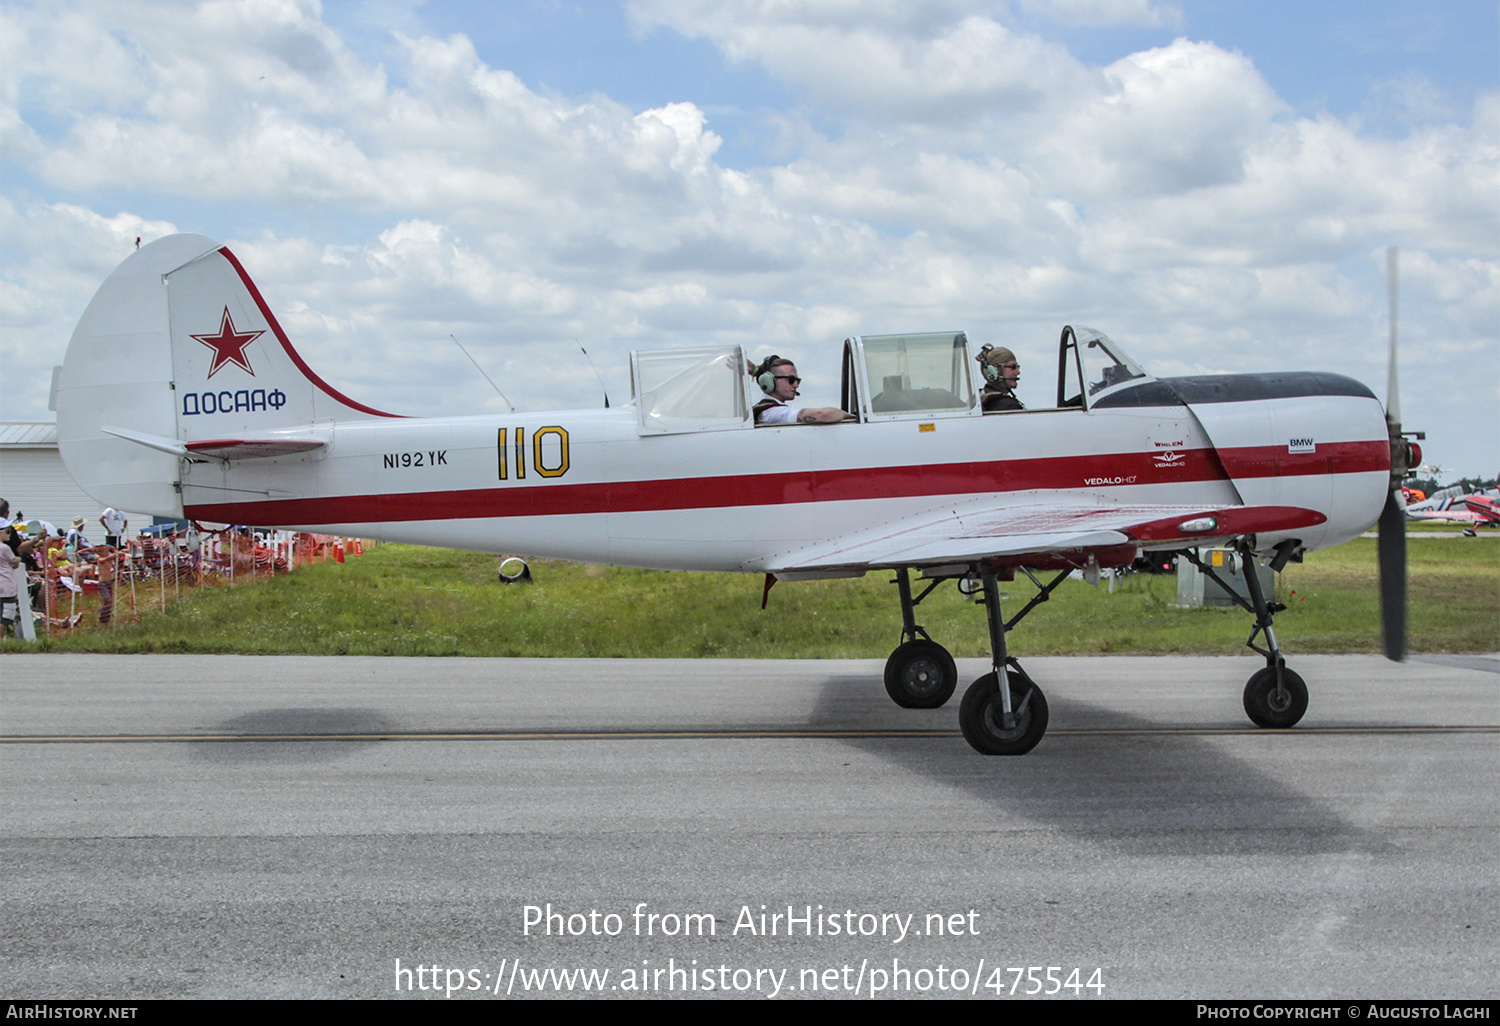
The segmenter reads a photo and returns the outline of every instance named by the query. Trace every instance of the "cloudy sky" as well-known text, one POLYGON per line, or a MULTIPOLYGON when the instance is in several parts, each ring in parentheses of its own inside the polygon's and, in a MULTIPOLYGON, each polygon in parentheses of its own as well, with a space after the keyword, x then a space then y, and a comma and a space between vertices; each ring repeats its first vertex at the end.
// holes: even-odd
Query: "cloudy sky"
POLYGON ((1493 0, 1176 0, 692 0, 452 2, 441 0, 0 0, 0 420, 45 420, 48 377, 93 289, 141 238, 193 230, 231 244, 312 366, 355 399, 400 413, 485 412, 505 407, 448 336, 461 340, 521 410, 599 404, 599 387, 578 346, 587 346, 617 403, 628 394, 628 350, 726 341, 796 356, 813 401, 835 400, 839 344, 846 335, 958 328, 1019 352, 1029 404, 1051 403, 1058 330, 1069 322, 1105 330, 1156 375, 1271 369, 1338 369, 1385 393, 1385 247, 1401 247, 1402 410, 1407 427, 1427 429, 1426 454, 1452 477, 1500 472, 1500 14, 1493 0))

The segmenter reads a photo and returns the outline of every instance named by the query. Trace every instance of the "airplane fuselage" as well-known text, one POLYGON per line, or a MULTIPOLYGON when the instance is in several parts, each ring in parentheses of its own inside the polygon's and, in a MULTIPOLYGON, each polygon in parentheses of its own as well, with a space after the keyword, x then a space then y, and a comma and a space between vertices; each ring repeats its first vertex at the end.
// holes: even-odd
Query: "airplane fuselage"
MULTIPOLYGON (((916 623, 911 573, 976 582, 984 597, 993 668, 965 692, 958 719, 968 742, 985 754, 1024 754, 1040 740, 1049 721, 1045 696, 1006 649, 1005 634, 1071 573, 1130 563, 1140 551, 1232 543, 1242 560, 1263 557, 1276 569, 1303 551, 1349 541, 1380 518, 1408 460, 1399 432, 1368 388, 1342 375, 1294 372, 1155 379, 1099 331, 1067 325, 1058 343, 1057 408, 984 414, 972 369, 977 358, 962 331, 851 337, 845 341, 840 389, 846 423, 756 427, 752 410, 767 381, 751 378, 741 346, 635 352, 631 355, 632 404, 612 409, 418 419, 393 416, 344 396, 306 365, 236 256, 209 238, 185 235, 157 240, 126 259, 105 281, 80 320, 55 383, 59 449, 71 473, 101 504, 211 523, 293 528, 455 548, 647 568, 766 573, 793 580, 894 568, 902 610, 902 641, 886 663, 885 689, 902 707, 935 708, 952 696, 958 676, 953 658, 916 623), (1017 568, 1057 570, 1032 602, 1007 621, 997 581, 1017 568)), ((1248 643, 1268 661, 1245 685, 1245 712, 1261 726, 1289 728, 1307 709, 1306 685, 1286 665, 1272 631, 1273 607, 1253 573, 1244 575, 1256 624, 1248 643)))
POLYGON ((330 443, 316 453, 268 459, 184 464, 183 509, 193 519, 361 535, 403 542, 652 568, 757 572, 783 565, 788 555, 833 538, 868 531, 928 513, 938 504, 1053 508, 1060 505, 1286 506, 1319 511, 1327 520, 1296 532, 1306 549, 1341 543, 1367 529, 1379 515, 1389 467, 1380 406, 1373 398, 1348 395, 1173 405, 1027 411, 987 416, 937 416, 920 420, 640 435, 633 408, 448 418, 363 420, 320 427, 330 443), (1217 435, 1230 441, 1215 448, 1201 423, 1204 414, 1217 435))

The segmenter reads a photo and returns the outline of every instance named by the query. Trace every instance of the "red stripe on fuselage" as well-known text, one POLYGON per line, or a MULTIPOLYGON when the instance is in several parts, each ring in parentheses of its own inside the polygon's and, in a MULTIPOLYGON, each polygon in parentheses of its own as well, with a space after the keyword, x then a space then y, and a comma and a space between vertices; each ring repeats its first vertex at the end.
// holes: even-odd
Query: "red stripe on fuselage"
MULTIPOLYGON (((1158 453, 1135 453, 981 462, 579 484, 518 482, 504 487, 190 505, 185 512, 192 519, 263 526, 408 522, 712 508, 907 497, 1100 488, 1224 480, 1215 450, 1190 450, 1168 467, 1157 462, 1158 453)), ((1379 441, 1322 444, 1316 454, 1288 455, 1283 447, 1266 447, 1277 454, 1275 460, 1235 459, 1238 452, 1260 455, 1262 449, 1233 450, 1225 463, 1236 467, 1235 477, 1342 474, 1389 470, 1389 444, 1379 441)))
POLYGON ((1221 463, 1230 476, 1237 479, 1369 471, 1389 471, 1389 446, 1386 441, 1319 443, 1316 452, 1289 453, 1287 446, 1257 446, 1218 450, 1221 463))

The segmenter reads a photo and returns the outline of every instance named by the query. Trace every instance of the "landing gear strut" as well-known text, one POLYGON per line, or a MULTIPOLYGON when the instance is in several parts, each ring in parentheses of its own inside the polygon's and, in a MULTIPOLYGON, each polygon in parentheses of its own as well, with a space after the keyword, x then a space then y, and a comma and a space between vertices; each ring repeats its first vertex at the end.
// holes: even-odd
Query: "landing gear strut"
MULTIPOLYGON (((1287 667, 1273 629, 1274 614, 1285 609, 1285 605, 1267 600, 1254 564, 1255 556, 1249 541, 1242 541, 1235 547, 1242 560, 1243 575, 1250 595, 1250 602, 1246 602, 1209 566, 1202 563, 1195 552, 1189 550, 1183 554, 1224 590, 1236 603, 1257 617, 1246 645, 1266 658, 1267 667, 1250 676, 1244 689, 1243 704, 1246 714, 1257 726, 1274 729, 1290 728, 1300 721, 1307 709, 1308 695, 1306 684, 1298 674, 1287 667), (1255 644, 1257 634, 1263 634, 1267 648, 1255 644)), ((1279 545, 1270 565, 1278 573, 1292 555, 1296 542, 1287 541, 1279 545)))
POLYGON ((1038 744, 1047 729, 1048 709, 1044 695, 1007 650, 1005 634, 1032 608, 1048 597, 1052 588, 1068 575, 1064 572, 1008 624, 1001 613, 997 571, 992 564, 985 563, 979 566, 992 651, 993 672, 978 679, 967 689, 960 708, 960 727, 970 746, 985 755, 1019 755, 1027 753, 1038 744), (1006 679, 1006 687, 998 686, 1001 679, 1006 679))
MULTIPOLYGON (((968 577, 980 577, 992 651, 992 672, 976 680, 968 689, 960 706, 960 725, 965 738, 979 753, 990 755, 1020 755, 1030 751, 1042 739, 1048 725, 1048 707, 1042 691, 1007 651, 1006 635, 1070 575, 1071 566, 1044 585, 1028 568, 1019 568, 1040 589, 1030 602, 1007 622, 1001 612, 997 568, 991 563, 969 564, 968 577)), ((908 569, 895 570, 902 608, 903 641, 888 659, 885 671, 886 690, 897 704, 909 708, 937 708, 950 698, 957 683, 957 671, 952 656, 915 621, 914 608, 948 577, 938 577, 914 599, 908 569)))
POLYGON ((896 704, 905 708, 937 708, 945 704, 954 692, 957 681, 957 669, 951 654, 941 645, 933 641, 924 629, 915 622, 914 609, 942 580, 935 580, 913 600, 908 569, 896 569, 896 581, 900 594, 903 622, 902 644, 893 651, 886 664, 884 678, 887 692, 896 704))

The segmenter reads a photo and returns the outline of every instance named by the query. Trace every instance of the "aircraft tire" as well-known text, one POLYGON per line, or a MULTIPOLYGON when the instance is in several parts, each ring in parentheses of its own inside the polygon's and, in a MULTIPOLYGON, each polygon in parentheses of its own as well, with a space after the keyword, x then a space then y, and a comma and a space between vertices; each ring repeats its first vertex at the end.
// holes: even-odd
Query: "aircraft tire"
POLYGON ((1249 678, 1245 687, 1243 698, 1244 709, 1249 718, 1259 727, 1273 729, 1287 729, 1298 723, 1306 712, 1308 701, 1308 692, 1304 681, 1297 673, 1283 666, 1283 681, 1287 695, 1278 701, 1276 694, 1275 668, 1268 667, 1258 671, 1249 678))
POLYGON ((914 640, 902 644, 891 654, 885 667, 884 678, 886 690, 896 704, 904 708, 939 708, 947 702, 956 688, 958 675, 956 665, 951 655, 943 646, 928 640, 914 640))
POLYGON ((1030 692, 1030 699, 1014 727, 1004 728, 996 674, 990 673, 976 680, 967 690, 960 707, 960 725, 965 738, 976 751, 986 755, 1021 755, 1033 750, 1046 732, 1049 715, 1047 702, 1040 688, 1014 673, 1008 675, 1012 707, 1017 710, 1030 692))

